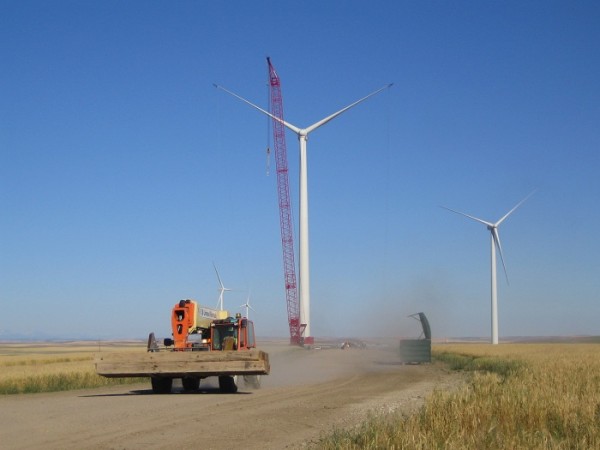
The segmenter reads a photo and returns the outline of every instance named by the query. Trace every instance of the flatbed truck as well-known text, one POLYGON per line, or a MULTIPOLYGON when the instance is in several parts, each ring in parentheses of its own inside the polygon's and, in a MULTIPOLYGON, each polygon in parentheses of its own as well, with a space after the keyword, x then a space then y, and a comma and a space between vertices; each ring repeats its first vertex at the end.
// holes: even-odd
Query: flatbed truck
POLYGON ((245 384, 253 388, 260 388, 260 376, 270 374, 269 358, 267 353, 256 348, 256 342, 253 322, 239 314, 234 317, 229 316, 227 311, 202 307, 194 300, 186 299, 179 302, 173 307, 171 316, 172 338, 165 339, 160 345, 152 332, 149 336, 146 352, 135 353, 129 352, 101 352, 96 354, 94 359, 96 371, 99 375, 106 377, 150 377, 153 392, 159 394, 171 393, 174 379, 181 379, 184 391, 197 391, 203 378, 218 376, 219 388, 223 393, 236 393, 238 388, 238 379, 243 379, 245 384))

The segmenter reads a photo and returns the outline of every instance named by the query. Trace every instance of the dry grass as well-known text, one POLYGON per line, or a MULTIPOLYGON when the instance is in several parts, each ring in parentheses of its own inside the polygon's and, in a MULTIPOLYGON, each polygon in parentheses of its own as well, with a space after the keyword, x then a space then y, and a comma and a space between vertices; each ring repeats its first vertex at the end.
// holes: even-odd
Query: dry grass
POLYGON ((14 394, 48 392, 91 388, 117 384, 138 383, 143 380, 136 378, 128 378, 108 379, 97 375, 94 370, 93 355, 100 350, 105 351, 143 351, 145 343, 133 342, 115 342, 98 344, 94 345, 88 342, 50 343, 0 343, 0 394, 14 394))
POLYGON ((506 344, 495 346, 485 344, 435 345, 434 356, 457 370, 465 370, 473 373, 470 382, 457 392, 434 392, 418 415, 403 417, 398 414, 373 417, 359 429, 351 431, 336 430, 333 435, 321 440, 317 447, 328 449, 527 449, 600 449, 600 344, 506 344))

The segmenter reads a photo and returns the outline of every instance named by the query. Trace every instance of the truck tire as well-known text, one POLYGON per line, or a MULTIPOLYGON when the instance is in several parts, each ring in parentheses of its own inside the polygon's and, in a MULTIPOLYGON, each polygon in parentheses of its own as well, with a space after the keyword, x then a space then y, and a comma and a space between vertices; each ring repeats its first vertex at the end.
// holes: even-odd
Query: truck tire
POLYGON ((165 378, 151 377, 151 381, 152 389, 153 393, 158 394, 168 394, 171 392, 173 380, 172 378, 165 378))
POLYGON ((236 393, 238 389, 234 379, 232 376, 219 376, 219 387, 221 392, 224 393, 236 393))
POLYGON ((200 378, 198 377, 183 377, 182 380, 182 384, 184 391, 188 392, 191 391, 196 391, 199 389, 200 383, 200 378))
POLYGON ((261 386, 260 381, 260 375, 246 375, 243 377, 245 386, 249 387, 253 389, 260 389, 261 386))

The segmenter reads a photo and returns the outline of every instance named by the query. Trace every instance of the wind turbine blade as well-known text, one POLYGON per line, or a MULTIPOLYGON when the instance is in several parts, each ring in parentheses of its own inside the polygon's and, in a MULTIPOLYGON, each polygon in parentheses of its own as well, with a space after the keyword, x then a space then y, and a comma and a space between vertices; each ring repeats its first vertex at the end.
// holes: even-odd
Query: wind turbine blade
POLYGON ((264 114, 279 122, 297 134, 300 134, 301 130, 297 127, 287 122, 263 109, 247 100, 231 91, 219 85, 213 83, 214 87, 222 90, 244 102, 264 114))
POLYGON ((221 290, 226 290, 221 280, 220 276, 216 267, 215 263, 213 261, 213 266, 215 270, 218 280, 221 290))
POLYGON ((316 129, 332 120, 336 117, 353 107, 384 90, 390 88, 394 83, 390 83, 373 92, 349 105, 342 109, 319 121, 303 130, 302 129, 303 134, 307 135, 316 129))
POLYGON ((504 259, 498 230, 495 226, 491 230, 494 242, 499 252, 505 275, 507 282, 507 284, 509 284, 509 280, 505 263, 504 259))
POLYGON ((491 223, 478 218, 464 213, 462 212, 451 209, 444 206, 440 206, 440 207, 460 215, 462 215, 473 220, 483 224, 489 227, 495 226, 491 223))
POLYGON ((520 206, 530 197, 537 191, 535 190, 534 190, 522 200, 498 221, 497 221, 495 225, 496 227, 498 226, 511 214, 520 206))

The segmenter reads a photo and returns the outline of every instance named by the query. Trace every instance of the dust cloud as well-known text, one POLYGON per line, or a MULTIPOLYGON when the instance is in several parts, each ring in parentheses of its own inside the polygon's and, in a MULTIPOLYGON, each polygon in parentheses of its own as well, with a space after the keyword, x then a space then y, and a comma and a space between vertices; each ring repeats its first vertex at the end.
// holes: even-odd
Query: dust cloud
POLYGON ((357 375, 386 369, 394 365, 400 364, 400 359, 393 342, 364 342, 354 341, 358 345, 342 350, 339 342, 316 342, 312 349, 307 349, 291 345, 284 341, 268 341, 261 343, 260 349, 268 353, 271 367, 270 375, 261 377, 261 383, 262 387, 299 386, 329 381, 336 378, 357 375), (358 348, 359 343, 364 344, 366 348, 358 348))

